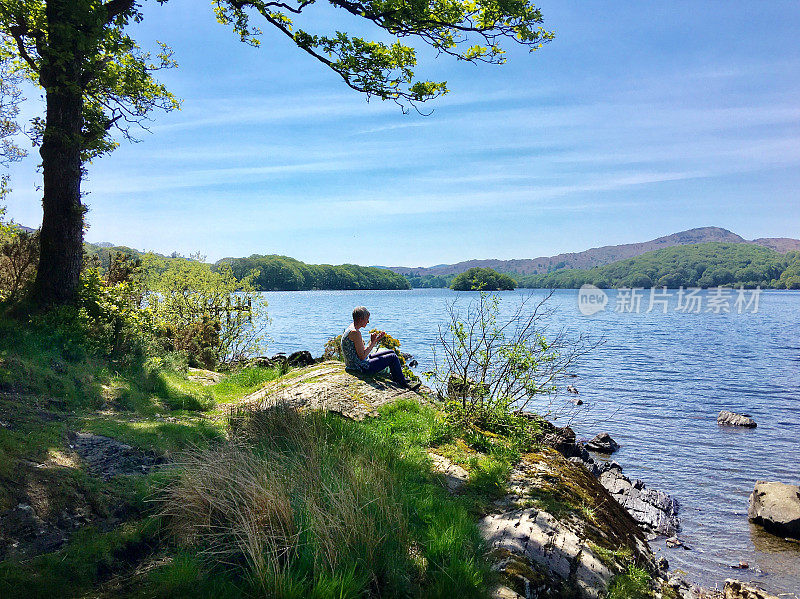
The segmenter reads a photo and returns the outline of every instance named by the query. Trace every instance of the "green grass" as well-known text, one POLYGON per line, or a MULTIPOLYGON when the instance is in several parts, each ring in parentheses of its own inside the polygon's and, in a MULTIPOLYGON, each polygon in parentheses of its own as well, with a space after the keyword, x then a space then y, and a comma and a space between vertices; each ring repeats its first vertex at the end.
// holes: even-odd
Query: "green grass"
POLYGON ((650 586, 652 578, 647 571, 632 564, 629 564, 624 572, 615 576, 612 580, 608 590, 607 599, 652 599, 654 596, 650 586))
POLYGON ((189 446, 205 446, 210 442, 224 439, 224 426, 219 422, 201 418, 191 413, 175 412, 168 416, 172 421, 153 419, 135 419, 129 420, 115 415, 91 414, 74 419, 80 430, 113 438, 133 446, 162 453, 174 452, 189 446))
POLYGON ((198 555, 183 550, 179 550, 167 558, 166 563, 150 571, 142 582, 139 589, 126 589, 125 596, 153 599, 170 599, 186 597, 197 599, 237 599, 242 596, 242 592, 228 572, 222 568, 211 570, 198 555))
POLYGON ((164 508, 178 538, 192 539, 186 547, 209 555, 199 577, 225 563, 241 563, 240 582, 255 595, 269 595, 283 599, 306 597, 453 597, 484 597, 493 578, 484 557, 485 549, 465 497, 451 497, 439 482, 419 441, 429 438, 437 419, 435 411, 412 402, 384 408, 380 419, 357 423, 332 414, 299 414, 290 410, 266 410, 238 416, 235 443, 188 454, 188 465, 171 488, 164 508), (242 533, 243 521, 270 522, 267 539, 242 533), (215 524, 210 530, 198 515, 207 514, 215 524), (288 560, 275 559, 275 555, 288 555, 288 560))
POLYGON ((627 547, 622 547, 616 550, 612 550, 593 543, 588 544, 592 550, 598 557, 603 564, 610 568, 616 567, 620 562, 625 563, 630 563, 633 559, 633 554, 631 549, 627 547))
POLYGON ((279 377, 279 370, 277 367, 271 368, 249 367, 232 372, 221 381, 215 385, 209 386, 212 392, 214 399, 218 402, 228 402, 233 401, 256 391, 266 383, 279 377))

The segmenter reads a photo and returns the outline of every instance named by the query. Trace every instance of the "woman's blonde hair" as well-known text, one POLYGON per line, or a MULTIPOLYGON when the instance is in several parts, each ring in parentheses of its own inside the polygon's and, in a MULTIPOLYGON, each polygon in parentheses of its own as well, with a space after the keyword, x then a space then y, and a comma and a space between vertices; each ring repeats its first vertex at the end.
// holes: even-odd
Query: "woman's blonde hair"
POLYGON ((368 310, 365 306, 357 306, 353 311, 352 315, 353 317, 354 324, 357 320, 367 318, 370 314, 368 310))

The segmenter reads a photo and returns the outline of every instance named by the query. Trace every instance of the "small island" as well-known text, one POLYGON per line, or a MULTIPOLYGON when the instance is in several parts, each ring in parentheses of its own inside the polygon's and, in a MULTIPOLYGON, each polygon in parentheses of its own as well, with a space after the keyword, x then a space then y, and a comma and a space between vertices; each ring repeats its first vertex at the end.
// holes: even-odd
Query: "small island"
POLYGON ((516 281, 508 275, 500 273, 490 268, 486 268, 474 267, 456 276, 451 283, 450 288, 459 291, 473 291, 477 290, 486 291, 493 291, 514 290, 516 287, 516 281))

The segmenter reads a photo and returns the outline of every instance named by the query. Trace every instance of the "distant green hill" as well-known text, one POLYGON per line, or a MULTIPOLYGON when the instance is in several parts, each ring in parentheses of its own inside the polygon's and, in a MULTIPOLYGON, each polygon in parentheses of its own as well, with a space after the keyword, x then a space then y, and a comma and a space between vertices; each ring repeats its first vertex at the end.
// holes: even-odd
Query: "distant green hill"
POLYGON ((545 274, 532 275, 520 277, 518 286, 529 288, 578 288, 585 284, 592 284, 602 288, 667 286, 672 288, 679 287, 697 287, 734 286, 800 289, 800 252, 795 251, 782 254, 762 246, 738 243, 725 243, 713 242, 709 243, 676 246, 649 252, 636 257, 589 269, 564 269, 545 274))
POLYGON ((145 253, 135 249, 124 246, 114 246, 109 243, 105 243, 96 244, 84 242, 84 256, 97 261, 102 271, 105 272, 109 267, 111 256, 115 253, 121 253, 133 257, 137 257, 141 258, 145 253))
POLYGON ((387 269, 360 266, 352 264, 334 265, 321 265, 307 264, 289 257, 277 255, 254 255, 244 258, 225 258, 217 262, 217 266, 223 263, 229 263, 235 276, 240 279, 248 274, 254 269, 259 269, 259 274, 253 283, 256 288, 264 291, 279 290, 309 290, 313 289, 326 290, 382 290, 410 289, 411 285, 405 277, 387 269))

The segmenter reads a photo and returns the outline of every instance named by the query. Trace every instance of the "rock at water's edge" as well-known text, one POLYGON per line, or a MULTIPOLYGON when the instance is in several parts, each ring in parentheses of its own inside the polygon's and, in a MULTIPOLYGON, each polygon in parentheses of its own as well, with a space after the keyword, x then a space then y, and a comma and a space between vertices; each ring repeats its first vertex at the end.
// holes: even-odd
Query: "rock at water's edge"
POLYGON ((306 350, 297 351, 289 355, 287 359, 288 364, 293 367, 304 367, 309 366, 315 364, 315 361, 310 352, 306 350))
POLYGON ((621 446, 607 433, 599 433, 584 446, 590 451, 606 454, 611 454, 618 450, 621 446))
POLYGON ((654 489, 647 489, 642 481, 631 481, 622 472, 622 467, 615 462, 602 465, 595 462, 584 445, 576 440, 574 431, 569 427, 559 428, 549 424, 542 438, 542 444, 551 447, 573 462, 580 463, 588 469, 611 494, 618 503, 624 507, 633 518, 649 532, 669 536, 674 535, 680 528, 680 521, 677 515, 679 506, 677 501, 665 493, 654 489))
POLYGON ((491 548, 495 570, 500 572, 506 585, 525 597, 548 597, 566 596, 576 599, 598 599, 605 596, 610 582, 614 575, 625 568, 626 561, 612 552, 622 548, 630 550, 636 562, 652 572, 657 570, 656 561, 647 543, 643 532, 629 513, 617 503, 582 464, 575 464, 557 452, 547 449, 525 455, 511 472, 508 489, 509 495, 494 503, 503 512, 487 514, 478 524, 482 535, 491 548), (591 521, 581 518, 580 512, 547 512, 534 497, 551 497, 555 506, 586 506, 591 512, 591 521), (602 552, 603 548, 610 549, 612 553, 602 552))
POLYGON ((724 599, 777 599, 779 598, 761 589, 754 587, 742 582, 730 579, 726 579, 724 589, 724 599))
POLYGON ((677 515, 679 507, 677 501, 665 493, 654 489, 648 489, 642 481, 638 480, 632 481, 622 473, 622 469, 616 462, 612 462, 609 468, 600 474, 599 481, 611 494, 633 517, 640 524, 658 534, 669 536, 673 535, 680 529, 680 523, 677 515))
POLYGON ((749 519, 762 526, 768 531, 778 535, 800 539, 800 487, 777 482, 757 481, 749 499, 748 515, 749 519))
POLYGON ((719 425, 732 426, 736 426, 748 428, 754 428, 758 426, 752 418, 747 415, 734 413, 729 411, 724 410, 719 413, 717 418, 717 422, 719 425))

